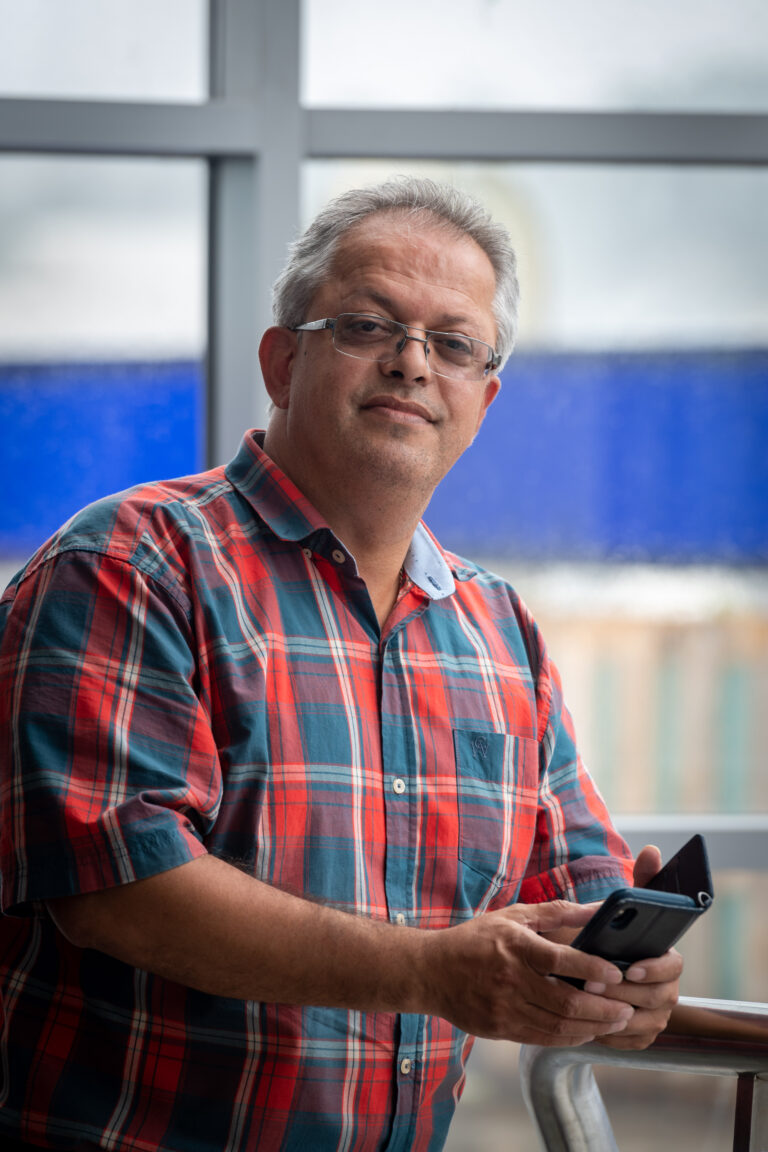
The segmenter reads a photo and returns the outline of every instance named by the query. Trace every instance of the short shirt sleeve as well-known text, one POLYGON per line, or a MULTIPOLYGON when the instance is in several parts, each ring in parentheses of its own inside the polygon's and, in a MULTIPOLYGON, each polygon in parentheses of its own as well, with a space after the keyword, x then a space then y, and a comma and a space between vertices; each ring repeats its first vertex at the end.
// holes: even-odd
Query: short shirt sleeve
POLYGON ((207 714, 195 690, 196 666, 189 614, 182 595, 160 584, 129 561, 86 550, 66 551, 28 571, 3 597, 0 621, 0 862, 3 912, 16 914, 32 912, 38 902, 61 896, 93 891, 140 879, 179 865, 205 853, 203 839, 215 817, 221 794, 221 771, 207 714))

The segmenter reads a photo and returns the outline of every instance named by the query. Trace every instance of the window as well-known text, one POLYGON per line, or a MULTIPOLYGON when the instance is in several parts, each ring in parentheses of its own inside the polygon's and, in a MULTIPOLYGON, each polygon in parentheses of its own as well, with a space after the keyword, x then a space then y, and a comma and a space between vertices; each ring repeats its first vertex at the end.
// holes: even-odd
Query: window
POLYGON ((0 557, 22 557, 34 549, 72 513, 97 497, 148 479, 194 471, 203 464, 204 420, 203 356, 205 348, 205 215, 204 170, 198 162, 0 157, 0 456, 0 475, 7 498, 0 517, 0 557))

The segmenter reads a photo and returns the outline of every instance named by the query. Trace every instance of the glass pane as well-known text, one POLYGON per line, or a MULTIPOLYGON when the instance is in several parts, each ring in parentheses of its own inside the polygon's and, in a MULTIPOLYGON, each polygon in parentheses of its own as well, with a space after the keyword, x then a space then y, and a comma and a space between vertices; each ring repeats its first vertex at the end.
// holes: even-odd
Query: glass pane
POLYGON ((762 0, 675 0, 584 0, 576 5, 569 0, 422 0, 393 0, 385 5, 362 5, 351 0, 304 0, 304 41, 303 98, 308 105, 469 108, 660 109, 730 111, 768 111, 768 71, 765 67, 765 48, 768 37, 768 11, 762 0), (327 67, 330 60, 343 62, 341 67, 327 67))
POLYGON ((15 559, 26 556, 76 510, 97 497, 147 479, 190 472, 201 466, 204 437, 205 264, 206 238, 205 169, 203 163, 123 160, 6 159, 0 159, 0 480, 9 494, 0 514, 0 577, 9 575, 15 559))
POLYGON ((207 0, 77 0, 0 0, 0 96, 127 99, 132 100, 204 101, 207 96, 207 0))
POLYGON ((400 171, 417 171, 467 187, 510 227, 520 258, 524 316, 519 346, 503 373, 503 386, 473 446, 440 484, 424 518, 443 543, 508 577, 533 609, 560 669, 584 757, 614 812, 767 812, 768 792, 760 751, 768 744, 768 319, 768 171, 695 168, 317 162, 306 167, 304 193, 306 216, 337 191, 400 171))

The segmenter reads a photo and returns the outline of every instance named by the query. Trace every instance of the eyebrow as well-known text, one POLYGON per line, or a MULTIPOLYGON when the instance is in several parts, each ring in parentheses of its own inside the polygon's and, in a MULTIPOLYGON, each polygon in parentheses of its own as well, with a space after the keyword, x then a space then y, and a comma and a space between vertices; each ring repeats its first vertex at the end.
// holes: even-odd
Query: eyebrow
MULTIPOLYGON (((381 307, 393 315, 397 314, 397 309, 393 300, 384 294, 373 289, 363 289, 360 294, 363 299, 369 300, 381 307)), ((429 330, 443 331, 448 330, 459 330, 453 326, 472 326, 473 321, 465 315, 448 315, 443 318, 442 324, 447 326, 429 330)))

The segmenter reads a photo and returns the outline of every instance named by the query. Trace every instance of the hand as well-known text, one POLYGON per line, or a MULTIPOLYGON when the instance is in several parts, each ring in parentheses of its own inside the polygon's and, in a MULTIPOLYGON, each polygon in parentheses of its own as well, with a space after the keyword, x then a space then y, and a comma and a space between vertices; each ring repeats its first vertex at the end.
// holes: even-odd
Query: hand
MULTIPOLYGON (((679 982, 683 966, 682 956, 674 948, 663 956, 634 964, 625 974, 623 985, 608 987, 606 995, 634 1006, 635 1012, 624 1031, 620 1035, 600 1036, 599 1041, 609 1047, 624 1049, 641 1049, 649 1046, 667 1025, 671 1011, 677 1002, 679 993, 679 982)), ((639 854, 634 865, 634 882, 636 887, 642 887, 660 870, 662 863, 661 853, 657 847, 648 844, 639 854)))
POLYGON ((630 1002, 575 988, 556 977, 573 976, 589 982, 593 988, 621 987, 622 975, 614 964, 542 937, 539 933, 582 927, 594 909, 562 901, 535 905, 517 905, 429 935, 425 966, 428 982, 426 1011, 443 1017, 473 1035, 547 1046, 573 1046, 624 1030, 635 1014, 630 1002))
POLYGON ((619 1035, 597 1036, 599 1041, 609 1047, 623 1049, 640 1049, 648 1047, 667 1026, 671 1012, 677 1002, 679 993, 679 981, 683 966, 682 956, 674 949, 670 949, 664 956, 637 963, 626 971, 623 984, 607 986, 605 996, 633 1006, 635 1010, 624 1031, 619 1035))

